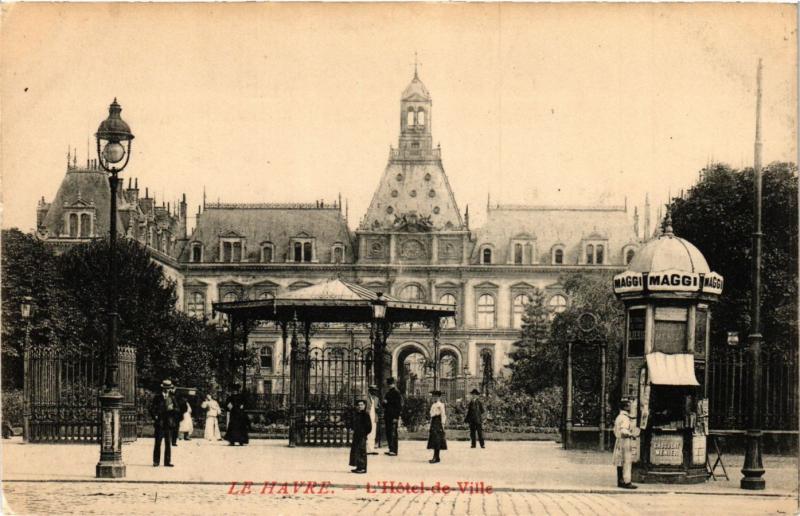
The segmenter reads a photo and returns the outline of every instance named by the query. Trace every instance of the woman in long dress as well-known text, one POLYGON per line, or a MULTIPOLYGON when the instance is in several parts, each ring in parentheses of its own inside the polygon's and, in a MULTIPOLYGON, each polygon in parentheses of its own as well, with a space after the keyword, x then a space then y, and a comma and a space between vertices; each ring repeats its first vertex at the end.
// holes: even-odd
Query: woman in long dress
POLYGON ((433 458, 428 462, 433 463, 440 463, 440 450, 447 450, 447 444, 444 429, 446 422, 445 404, 440 399, 442 393, 438 389, 431 392, 433 399, 433 403, 430 410, 430 415, 431 419, 427 449, 432 449, 434 452, 433 458))
POLYGON ((221 411, 221 409, 217 401, 213 399, 212 394, 207 394, 206 399, 201 405, 201 408, 206 409, 206 415, 204 433, 204 438, 211 441, 222 440, 219 428, 218 417, 221 411))
POLYGON ((362 474, 367 472, 367 435, 372 431, 372 426, 370 416, 365 412, 366 404, 366 400, 358 400, 356 403, 356 410, 353 415, 352 430, 353 428, 349 465, 356 467, 350 472, 362 474))
POLYGON ((180 422, 178 432, 183 435, 183 440, 191 440, 191 435, 194 429, 193 426, 191 405, 186 399, 181 400, 182 418, 180 422))
MULTIPOLYGON (((244 393, 238 392, 227 399, 226 406, 229 411, 229 422, 225 437, 231 446, 237 444, 244 445, 249 443, 249 420, 245 411, 245 397, 244 393)), ((238 391, 241 387, 236 383, 233 390, 238 391)))

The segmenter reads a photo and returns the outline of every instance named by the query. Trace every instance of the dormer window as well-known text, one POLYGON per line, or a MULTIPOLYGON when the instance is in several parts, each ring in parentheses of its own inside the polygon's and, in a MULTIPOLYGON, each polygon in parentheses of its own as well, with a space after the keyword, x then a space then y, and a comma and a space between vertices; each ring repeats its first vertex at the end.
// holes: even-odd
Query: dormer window
POLYGON ((80 235, 84 238, 92 236, 92 219, 91 215, 87 213, 80 214, 80 235))
POLYGON ((598 265, 604 265, 606 261, 607 239, 598 236, 596 239, 591 238, 583 240, 583 263, 589 265, 597 264, 598 265))
POLYGON ((535 263, 535 239, 526 234, 522 234, 511 240, 510 245, 507 263, 516 265, 531 264, 535 263))
POLYGON ((221 261, 226 263, 242 261, 242 242, 239 240, 225 240, 221 242, 221 261))
POLYGON ((632 245, 628 245, 623 248, 622 253, 624 264, 627 265, 632 261, 635 255, 636 250, 636 246, 632 245))
POLYGON ((492 249, 489 247, 483 247, 480 253, 480 264, 492 264, 492 249))
POLYGON ((261 252, 260 261, 263 263, 270 263, 274 261, 274 245, 270 242, 265 242, 267 243, 262 243, 261 248, 261 252))
POLYGON ((94 234, 94 218, 93 213, 85 212, 77 212, 73 211, 66 214, 65 226, 67 227, 66 235, 73 238, 91 238, 94 234))
POLYGON ((287 261, 299 263, 316 263, 317 259, 314 239, 303 234, 302 236, 293 238, 291 239, 288 259, 287 261))
POLYGON ((203 248, 201 242, 195 242, 191 244, 191 251, 190 262, 202 262, 203 254, 203 248))
POLYGON ((564 263, 564 251, 563 246, 555 246, 552 251, 552 264, 556 265, 560 265, 564 263))
POLYGON ((78 237, 79 220, 78 215, 74 213, 69 215, 69 237, 78 237))
POLYGON ((344 263, 344 245, 340 243, 337 243, 332 246, 331 255, 331 263, 344 263))

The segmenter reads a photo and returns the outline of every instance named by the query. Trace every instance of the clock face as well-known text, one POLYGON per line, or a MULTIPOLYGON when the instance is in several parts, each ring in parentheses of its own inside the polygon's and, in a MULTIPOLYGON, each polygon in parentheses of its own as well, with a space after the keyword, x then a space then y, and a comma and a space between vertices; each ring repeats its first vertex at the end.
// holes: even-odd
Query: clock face
POLYGON ((580 315, 578 319, 578 325, 581 330, 585 332, 589 332, 595 329, 597 325, 597 318, 594 314, 586 312, 580 315))

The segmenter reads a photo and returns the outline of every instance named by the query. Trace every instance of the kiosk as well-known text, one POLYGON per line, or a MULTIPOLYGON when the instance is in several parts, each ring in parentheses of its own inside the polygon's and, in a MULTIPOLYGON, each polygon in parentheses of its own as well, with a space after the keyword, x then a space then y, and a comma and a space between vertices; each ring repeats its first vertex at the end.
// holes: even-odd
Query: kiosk
POLYGON ((630 399, 632 414, 640 431, 638 450, 634 450, 633 478, 635 482, 654 483, 698 483, 707 480, 706 459, 706 439, 708 432, 707 369, 709 350, 708 342, 710 323, 709 304, 717 300, 722 291, 723 278, 710 270, 706 260, 697 248, 689 242, 674 235, 668 213, 663 234, 645 244, 633 258, 627 271, 613 278, 614 294, 625 303, 626 328, 621 371, 622 396, 630 399))

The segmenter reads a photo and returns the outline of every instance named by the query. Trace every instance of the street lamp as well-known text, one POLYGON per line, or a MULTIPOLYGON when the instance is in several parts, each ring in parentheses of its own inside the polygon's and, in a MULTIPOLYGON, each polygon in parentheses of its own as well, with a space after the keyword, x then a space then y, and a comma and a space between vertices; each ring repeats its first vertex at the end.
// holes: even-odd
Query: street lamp
POLYGON ((21 317, 27 321, 31 317, 32 307, 32 298, 29 296, 24 296, 22 300, 20 305, 20 309, 21 317))
POLYGON ((749 366, 751 370, 750 396, 748 424, 746 435, 746 450, 740 485, 741 489, 756 490, 765 490, 764 468, 762 460, 761 395, 761 386, 762 374, 760 361, 762 337, 760 330, 760 310, 762 247, 762 192, 761 159, 762 146, 761 137, 761 92, 762 64, 759 58, 757 73, 756 126, 754 152, 754 227, 752 235, 752 243, 751 322, 750 333, 747 338, 747 350, 749 357, 749 366))
POLYGON ((109 107, 109 117, 101 122, 95 135, 100 166, 109 173, 110 199, 109 272, 109 332, 106 357, 105 391, 100 395, 101 415, 101 443, 100 460, 96 466, 96 478, 122 478, 126 476, 126 467, 122 460, 121 435, 121 409, 123 397, 119 389, 118 366, 119 355, 117 338, 118 312, 116 266, 117 208, 118 174, 125 168, 129 161, 132 141, 134 137, 127 123, 120 118, 121 108, 115 99, 109 107))
MULTIPOLYGON (((30 320, 32 313, 32 298, 29 296, 24 296, 20 304, 20 314, 25 323, 24 353, 27 354, 29 349, 30 341, 30 320)), ((27 396, 29 395, 30 389, 30 380, 26 366, 25 371, 26 373, 24 378, 26 399, 24 416, 23 437, 28 442, 30 434, 29 431, 30 410, 27 396)))
POLYGON ((385 343, 383 337, 384 322, 386 317, 387 303, 383 296, 383 292, 377 292, 377 297, 372 303, 372 320, 374 340, 373 345, 374 359, 373 363, 375 383, 381 393, 384 386, 384 379, 383 375, 384 369, 384 351, 385 343))

